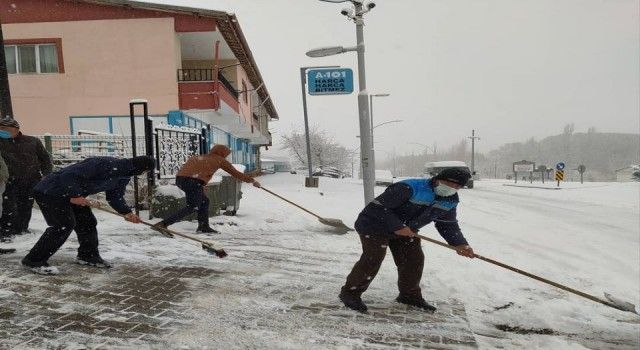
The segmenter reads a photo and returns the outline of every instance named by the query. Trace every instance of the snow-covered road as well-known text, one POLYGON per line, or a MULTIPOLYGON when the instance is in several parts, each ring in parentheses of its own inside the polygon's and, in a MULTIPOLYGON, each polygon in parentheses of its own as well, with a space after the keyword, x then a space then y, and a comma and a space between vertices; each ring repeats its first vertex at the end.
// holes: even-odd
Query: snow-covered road
MULTIPOLYGON (((433 318, 424 317, 416 310, 406 310, 393 301, 397 293, 395 267, 389 258, 363 298, 372 308, 375 315, 361 317, 340 307, 336 294, 361 251, 356 234, 336 235, 329 233, 315 218, 259 189, 244 187, 238 216, 211 218, 223 234, 210 237, 223 245, 230 256, 223 260, 208 256, 192 243, 181 239, 170 240, 148 232, 146 227, 131 225, 109 215, 99 214, 102 255, 115 263, 148 266, 196 266, 214 269, 220 273, 200 280, 207 288, 198 288, 191 297, 195 323, 163 339, 170 347, 209 348, 372 348, 438 346, 455 348, 465 345, 483 348, 595 348, 635 349, 640 345, 640 317, 618 311, 477 260, 459 257, 449 250, 423 242, 427 259, 423 279, 425 299, 441 307, 433 318)), ((482 180, 471 190, 462 190, 459 218, 463 231, 477 253, 597 296, 606 291, 637 304, 640 300, 640 183, 610 183, 562 184, 562 190, 513 187, 502 181, 482 180)), ((261 177, 264 186, 326 217, 338 218, 351 225, 362 208, 362 186, 357 180, 321 178, 319 189, 304 188, 302 175, 275 174, 261 177)), ((76 244, 73 238, 51 261, 63 265, 74 258, 76 244)), ((23 254, 38 237, 34 235, 18 238, 14 246, 23 254)), ((36 210, 32 227, 41 232, 45 224, 36 210)), ((195 229, 195 223, 179 223, 174 228, 185 231, 195 229)), ((420 233, 441 239, 433 227, 428 226, 420 233)))

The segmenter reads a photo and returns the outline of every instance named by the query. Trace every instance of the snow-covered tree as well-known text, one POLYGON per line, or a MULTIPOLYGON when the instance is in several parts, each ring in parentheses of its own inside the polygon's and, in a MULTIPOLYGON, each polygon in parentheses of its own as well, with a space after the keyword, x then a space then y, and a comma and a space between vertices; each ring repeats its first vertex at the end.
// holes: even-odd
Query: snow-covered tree
MULTIPOLYGON (((347 149, 339 143, 335 142, 332 136, 327 132, 318 128, 317 126, 312 126, 309 132, 310 136, 311 160, 313 168, 317 168, 334 167, 343 171, 350 170, 353 151, 347 149)), ((288 150, 295 162, 307 167, 307 153, 305 131, 294 130, 286 135, 282 136, 282 144, 281 149, 288 150)))

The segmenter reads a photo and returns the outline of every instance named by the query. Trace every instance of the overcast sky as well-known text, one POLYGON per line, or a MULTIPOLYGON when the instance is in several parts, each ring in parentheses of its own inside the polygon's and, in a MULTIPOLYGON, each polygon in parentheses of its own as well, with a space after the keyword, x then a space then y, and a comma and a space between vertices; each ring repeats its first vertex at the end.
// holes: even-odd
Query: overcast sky
MULTIPOLYGON (((470 135, 473 128, 481 138, 476 149, 484 153, 506 143, 559 134, 566 123, 575 123, 577 133, 593 126, 600 132, 640 133, 640 0, 378 0, 376 8, 365 17, 367 89, 370 93, 391 93, 390 97, 374 98, 374 124, 401 118, 403 122, 381 126, 375 130, 376 150, 401 153, 422 150, 421 146, 410 143, 437 144, 441 150, 470 135)), ((334 45, 355 46, 355 25, 340 14, 340 10, 350 3, 334 4, 311 0, 147 0, 153 2, 228 11, 236 13, 280 116, 280 121, 271 124, 276 148, 278 136, 303 125, 299 67, 314 65, 339 65, 354 69, 357 90, 357 62, 355 53, 312 59, 304 55, 311 48, 334 45)), ((358 147, 359 121, 357 115, 357 93, 344 96, 308 97, 310 123, 334 133, 336 141, 350 148, 358 147)))

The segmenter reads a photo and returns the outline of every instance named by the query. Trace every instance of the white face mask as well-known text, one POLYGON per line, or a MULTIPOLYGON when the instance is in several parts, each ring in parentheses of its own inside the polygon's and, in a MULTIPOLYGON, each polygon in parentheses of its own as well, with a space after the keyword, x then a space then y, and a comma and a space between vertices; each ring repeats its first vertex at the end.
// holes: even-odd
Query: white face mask
POLYGON ((434 189, 435 193, 439 196, 445 197, 454 195, 457 191, 457 189, 451 187, 444 184, 438 184, 434 189))

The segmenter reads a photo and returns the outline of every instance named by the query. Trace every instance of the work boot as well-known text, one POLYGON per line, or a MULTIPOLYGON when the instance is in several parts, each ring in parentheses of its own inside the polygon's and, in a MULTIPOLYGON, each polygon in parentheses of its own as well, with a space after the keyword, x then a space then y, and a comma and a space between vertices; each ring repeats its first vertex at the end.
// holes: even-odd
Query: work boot
POLYGON ((44 275, 55 275, 59 274, 58 268, 54 266, 50 266, 47 262, 41 263, 35 263, 29 260, 22 258, 21 265, 33 272, 37 274, 44 275))
POLYGON ((173 238, 175 236, 174 235, 167 231, 167 225, 163 222, 165 221, 161 221, 150 227, 154 230, 169 238, 173 238))
POLYGON ((11 248, 9 249, 0 248, 0 255, 3 254, 8 254, 13 253, 17 250, 11 248))
POLYGON ((100 268, 111 268, 112 266, 110 263, 102 259, 99 254, 95 254, 97 255, 87 256, 79 256, 76 258, 76 262, 81 265, 85 265, 100 268))
POLYGON ((357 311, 361 313, 367 313, 368 307, 362 302, 361 297, 348 293, 342 292, 339 294, 339 298, 345 306, 353 310, 357 311))
POLYGON ((420 308, 430 313, 434 313, 437 309, 435 307, 429 304, 420 296, 409 296, 400 294, 396 299, 397 302, 416 307, 420 308))
POLYGON ((208 223, 204 224, 199 224, 197 229, 196 232, 201 233, 212 233, 219 234, 220 232, 210 227, 208 223))

